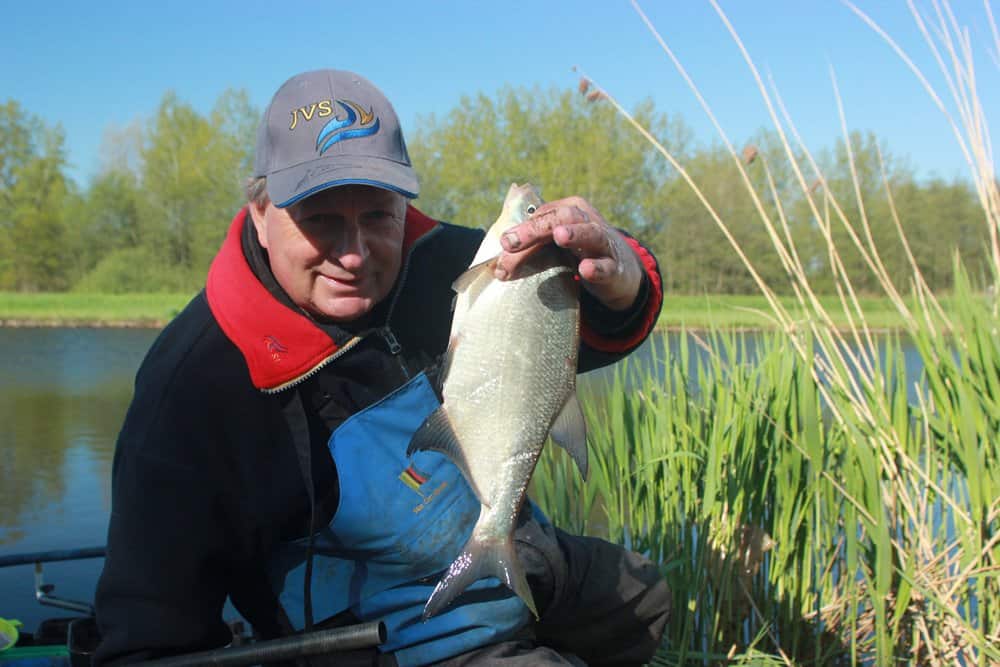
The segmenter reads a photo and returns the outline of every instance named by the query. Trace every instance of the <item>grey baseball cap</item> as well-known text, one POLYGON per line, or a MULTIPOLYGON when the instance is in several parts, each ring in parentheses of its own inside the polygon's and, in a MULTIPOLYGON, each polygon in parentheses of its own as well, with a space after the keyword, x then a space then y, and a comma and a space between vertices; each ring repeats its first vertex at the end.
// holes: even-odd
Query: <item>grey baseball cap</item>
POLYGON ((283 208, 321 190, 345 184, 365 184, 392 190, 410 198, 418 197, 419 188, 396 113, 388 100, 371 82, 353 72, 325 69, 298 74, 284 83, 274 95, 258 128, 254 175, 266 177, 268 194, 275 206, 283 208))

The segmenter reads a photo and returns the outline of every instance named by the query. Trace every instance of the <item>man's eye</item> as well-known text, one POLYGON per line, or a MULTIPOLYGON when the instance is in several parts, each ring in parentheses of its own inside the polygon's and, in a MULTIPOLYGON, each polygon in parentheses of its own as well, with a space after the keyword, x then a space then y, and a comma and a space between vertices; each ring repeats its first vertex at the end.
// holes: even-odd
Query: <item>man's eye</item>
POLYGON ((310 217, 302 219, 298 221, 301 226, 314 227, 330 223, 331 221, 329 217, 323 216, 310 216, 310 217))
POLYGON ((379 210, 377 211, 372 211, 365 213, 364 217, 365 221, 376 222, 391 221, 394 217, 391 212, 384 210, 379 210))

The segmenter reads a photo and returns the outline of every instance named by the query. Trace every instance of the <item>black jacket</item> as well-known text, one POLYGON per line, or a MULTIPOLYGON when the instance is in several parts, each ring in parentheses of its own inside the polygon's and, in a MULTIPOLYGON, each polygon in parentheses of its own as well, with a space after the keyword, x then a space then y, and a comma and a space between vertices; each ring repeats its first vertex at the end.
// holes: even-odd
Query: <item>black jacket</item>
MULTIPOLYGON (((137 373, 134 396, 117 443, 112 475, 112 505, 106 561, 95 598, 102 641, 96 657, 98 664, 126 655, 130 660, 215 647, 231 641, 221 613, 227 596, 261 637, 281 636, 289 628, 262 569, 276 543, 308 534, 311 506, 293 444, 295 428, 308 428, 318 526, 329 522, 337 501, 337 472, 325 448, 330 433, 344 418, 381 398, 411 375, 435 364, 446 349, 451 321, 452 281, 467 267, 484 233, 434 221, 410 206, 407 214, 404 267, 391 294, 356 328, 321 326, 293 306, 273 281, 252 236, 246 208, 236 215, 225 243, 213 263, 205 289, 160 333, 137 373), (305 425, 288 418, 290 401, 296 395, 302 402, 305 425)), ((605 311, 596 301, 583 297, 580 368, 586 370, 613 362, 641 343, 654 325, 662 299, 658 269, 652 256, 633 241, 648 271, 636 307, 624 314, 605 311)))

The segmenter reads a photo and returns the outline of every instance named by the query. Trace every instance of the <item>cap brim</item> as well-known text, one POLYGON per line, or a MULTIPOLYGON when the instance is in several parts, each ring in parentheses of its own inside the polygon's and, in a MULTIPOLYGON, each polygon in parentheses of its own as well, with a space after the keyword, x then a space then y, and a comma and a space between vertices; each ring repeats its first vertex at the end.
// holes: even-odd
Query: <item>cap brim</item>
POLYGON ((410 199, 416 198, 419 193, 419 185, 415 172, 410 166, 393 161, 374 157, 360 157, 352 159, 339 155, 335 161, 320 159, 276 172, 267 177, 267 194, 276 207, 284 208, 322 190, 343 185, 354 184, 370 185, 397 192, 410 199))

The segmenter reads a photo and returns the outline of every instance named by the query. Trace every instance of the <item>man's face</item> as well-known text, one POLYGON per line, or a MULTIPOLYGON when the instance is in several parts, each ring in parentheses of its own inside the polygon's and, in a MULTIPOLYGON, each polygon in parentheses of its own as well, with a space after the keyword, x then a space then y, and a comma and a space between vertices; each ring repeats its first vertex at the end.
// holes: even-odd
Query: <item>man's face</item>
POLYGON ((389 293, 400 270, 406 201, 402 195, 372 186, 348 185, 324 190, 284 209, 276 208, 270 201, 265 207, 249 206, 259 241, 268 252, 271 269, 278 282, 296 304, 321 319, 337 322, 347 322, 363 316, 389 293))

